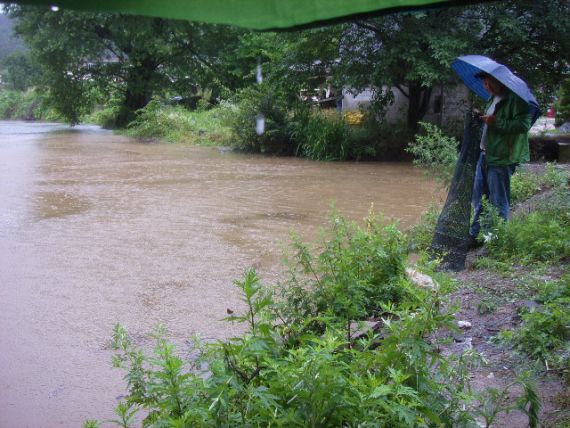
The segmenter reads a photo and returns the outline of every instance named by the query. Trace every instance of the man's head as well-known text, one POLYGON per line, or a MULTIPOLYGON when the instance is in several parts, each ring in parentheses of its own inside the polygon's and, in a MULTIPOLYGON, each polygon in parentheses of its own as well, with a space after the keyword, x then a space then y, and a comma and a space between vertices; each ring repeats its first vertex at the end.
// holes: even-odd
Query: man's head
POLYGON ((507 90, 506 86, 499 81, 495 78, 487 73, 483 72, 478 73, 474 76, 481 79, 486 90, 493 96, 500 96, 505 94, 507 90))

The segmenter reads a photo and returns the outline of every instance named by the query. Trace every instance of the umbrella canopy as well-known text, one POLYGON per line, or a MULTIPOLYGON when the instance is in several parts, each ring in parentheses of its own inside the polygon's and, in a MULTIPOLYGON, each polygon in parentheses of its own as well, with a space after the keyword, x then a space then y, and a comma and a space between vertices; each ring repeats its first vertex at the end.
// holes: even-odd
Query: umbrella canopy
POLYGON ((433 6, 450 6, 456 4, 464 4, 466 0, 305 0, 141 0, 16 0, 9 3, 34 4, 49 7, 53 6, 78 10, 127 13, 148 16, 195 21, 218 24, 227 24, 260 30, 289 28, 332 21, 344 18, 364 16, 375 14, 388 13, 401 10, 419 9, 433 6))
POLYGON ((479 73, 484 72, 494 77, 510 90, 529 104, 529 109, 534 123, 540 114, 540 109, 537 101, 525 82, 514 74, 509 68, 487 57, 479 55, 468 55, 459 57, 453 62, 451 66, 458 75, 469 88, 479 96, 485 100, 489 100, 491 96, 484 87, 482 79, 475 76, 479 73))

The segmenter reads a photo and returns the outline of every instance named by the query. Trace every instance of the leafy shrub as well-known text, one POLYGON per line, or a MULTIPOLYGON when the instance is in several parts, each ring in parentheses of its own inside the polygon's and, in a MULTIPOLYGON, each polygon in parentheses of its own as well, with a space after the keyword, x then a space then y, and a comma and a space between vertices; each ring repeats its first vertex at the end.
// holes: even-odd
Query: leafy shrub
POLYGON ((116 126, 116 118, 118 114, 120 106, 106 106, 108 107, 99 108, 87 116, 81 119, 83 122, 94 123, 106 129, 114 129, 116 126))
POLYGON ((268 88, 266 84, 246 88, 237 94, 235 102, 236 109, 227 114, 227 123, 231 130, 231 146, 240 151, 258 153, 294 154, 296 147, 291 143, 287 128, 287 124, 290 118, 288 110, 288 105, 282 95, 268 88), (262 118, 264 122, 264 132, 259 134, 256 130, 257 120, 262 118))
POLYGON ((517 171, 512 177, 511 182, 511 201, 513 205, 524 201, 538 193, 542 190, 550 188, 559 189, 568 186, 569 174, 566 170, 557 168, 555 164, 547 163, 543 174, 538 174, 533 172, 522 170, 517 171))
POLYGON ((417 134, 414 141, 410 142, 406 151, 410 153, 414 156, 414 164, 421 167, 427 168, 431 174, 446 185, 450 184, 457 158, 457 149, 459 144, 457 140, 452 137, 446 136, 436 125, 425 122, 420 122, 419 125, 423 128, 424 134, 417 134))
POLYGON ((428 250, 432 242, 439 216, 442 210, 432 203, 426 212, 424 212, 418 224, 414 226, 408 231, 407 236, 409 243, 409 250, 416 252, 428 250))
POLYGON ((213 144, 226 144, 229 137, 229 131, 223 125, 223 111, 219 108, 191 112, 180 106, 167 106, 158 100, 153 100, 136 112, 136 119, 129 124, 127 133, 132 136, 143 138, 156 138, 170 142, 195 143, 208 145, 213 144))
POLYGON ((289 270, 288 281, 281 287, 286 305, 281 317, 288 325, 301 325, 313 320, 308 328, 316 333, 321 332, 325 324, 322 320, 338 320, 347 331, 347 337, 351 336, 350 325, 351 321, 381 315, 385 304, 399 304, 409 293, 404 273, 407 256, 403 235, 393 226, 382 226, 381 222, 368 218, 368 229, 364 230, 337 215, 333 215, 330 225, 330 234, 323 237, 316 254, 297 237, 293 237, 293 257, 287 256, 289 270))
POLYGON ((319 110, 310 111, 308 108, 305 113, 290 125, 292 139, 297 143, 297 154, 310 159, 330 161, 347 159, 350 154, 350 150, 349 127, 339 114, 329 115, 319 110))
POLYGON ((517 171, 511 178, 511 204, 514 205, 528 199, 532 196, 540 192, 541 188, 541 180, 539 175, 528 171, 517 171))
POLYGON ((367 121, 359 126, 350 127, 337 111, 315 109, 303 104, 286 100, 285 97, 263 85, 252 88, 246 88, 237 95, 236 109, 228 115, 228 122, 232 132, 232 145, 239 150, 251 152, 271 153, 306 157, 310 159, 327 161, 371 158, 376 155, 377 129, 367 121), (256 131, 256 121, 262 117, 264 121, 264 132, 259 135, 256 131))
POLYGON ((489 256, 493 258, 523 262, 536 262, 545 261, 554 262, 570 256, 570 232, 568 228, 555 220, 545 217, 542 213, 536 212, 528 215, 523 218, 518 217, 508 222, 498 222, 495 231, 495 236, 488 242, 489 256))
MULTIPOLYGON (((193 352, 197 357, 187 362, 178 356, 174 347, 164 339, 164 331, 155 333, 156 347, 153 355, 147 355, 135 346, 124 328, 117 326, 114 333, 115 365, 125 368, 128 393, 117 407, 117 425, 128 426, 141 410, 144 426, 222 426, 226 427, 285 426, 325 427, 330 426, 454 426, 473 422, 464 400, 469 397, 467 385, 467 357, 456 361, 445 358, 425 338, 441 327, 450 327, 454 318, 451 314, 440 310, 440 294, 419 288, 410 293, 402 273, 404 248, 400 234, 391 226, 385 226, 370 218, 363 230, 333 215, 330 239, 325 239, 317 256, 311 255, 306 246, 295 241, 287 284, 294 289, 282 299, 262 285, 254 270, 248 270, 236 284, 241 290, 246 308, 245 313, 232 316, 227 321, 246 323, 248 328, 246 333, 227 342, 205 344, 195 341, 193 352), (356 319, 381 311, 380 328, 356 338, 346 334, 347 320, 356 319), (302 320, 294 318, 299 310, 296 303, 309 304, 313 298, 315 311, 302 320), (403 286, 404 292, 394 288, 394 283, 403 286), (368 293, 375 293, 376 298, 370 299, 368 293)), ((88 426, 96 426, 97 421, 87 421, 88 426)))
POLYGON ((523 352, 550 369, 558 370, 566 377, 570 378, 570 275, 565 275, 560 280, 547 282, 537 299, 544 304, 544 306, 527 311, 521 315, 522 325, 518 330, 505 332, 502 337, 512 344, 516 349, 523 352))
POLYGON ((62 119, 49 104, 46 95, 39 93, 33 88, 25 92, 13 91, 4 90, 0 92, 0 118, 7 119, 34 120, 59 121, 62 119))

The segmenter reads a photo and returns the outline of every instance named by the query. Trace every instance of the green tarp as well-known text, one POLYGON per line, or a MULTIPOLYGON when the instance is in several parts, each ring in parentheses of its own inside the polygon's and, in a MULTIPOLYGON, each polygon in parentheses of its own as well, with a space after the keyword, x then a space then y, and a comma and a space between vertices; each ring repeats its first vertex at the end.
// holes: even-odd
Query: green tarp
POLYGON ((408 9, 419 9, 434 5, 444 5, 466 3, 452 0, 50 0, 15 0, 16 3, 36 4, 48 7, 53 6, 78 10, 126 13, 175 19, 180 19, 210 23, 227 24, 260 30, 291 28, 356 16, 390 12, 408 9))

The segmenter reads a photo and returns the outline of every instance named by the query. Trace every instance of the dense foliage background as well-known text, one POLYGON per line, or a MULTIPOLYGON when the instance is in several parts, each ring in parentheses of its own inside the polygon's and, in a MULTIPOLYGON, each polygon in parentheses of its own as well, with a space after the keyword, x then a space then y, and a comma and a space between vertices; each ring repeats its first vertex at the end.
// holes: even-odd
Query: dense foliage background
MULTIPOLYGON (((424 117, 434 89, 457 82, 449 66, 457 55, 472 53, 487 55, 507 64, 532 86, 544 105, 552 102, 564 77, 569 74, 570 22, 559 18, 570 14, 568 1, 532 0, 488 3, 385 16, 349 22, 333 26, 283 33, 257 33, 231 27, 134 16, 76 12, 26 6, 6 6, 16 33, 30 49, 3 60, 2 82, 7 89, 24 90, 32 86, 42 88, 55 110, 67 121, 75 124, 97 108, 108 108, 114 115, 106 124, 124 127, 134 120, 136 111, 146 106, 153 98, 195 109, 201 99, 206 107, 228 100, 243 109, 242 118, 247 117, 252 106, 267 110, 269 134, 260 143, 251 143, 255 136, 234 126, 237 146, 250 150, 306 155, 322 158, 358 158, 379 151, 370 140, 379 139, 379 127, 368 128, 355 139, 333 120, 325 123, 324 135, 334 135, 336 148, 314 149, 295 138, 299 130, 287 129, 288 120, 297 113, 301 94, 311 95, 328 90, 338 99, 342 87, 357 92, 368 87, 373 89, 372 109, 368 119, 382 126, 383 113, 393 100, 391 88, 396 88, 410 103, 399 125, 413 135, 418 129, 418 124, 424 117), (264 89, 254 90, 258 64, 263 77, 264 89)), ((319 115, 313 115, 312 121, 301 120, 308 133, 319 115)))

